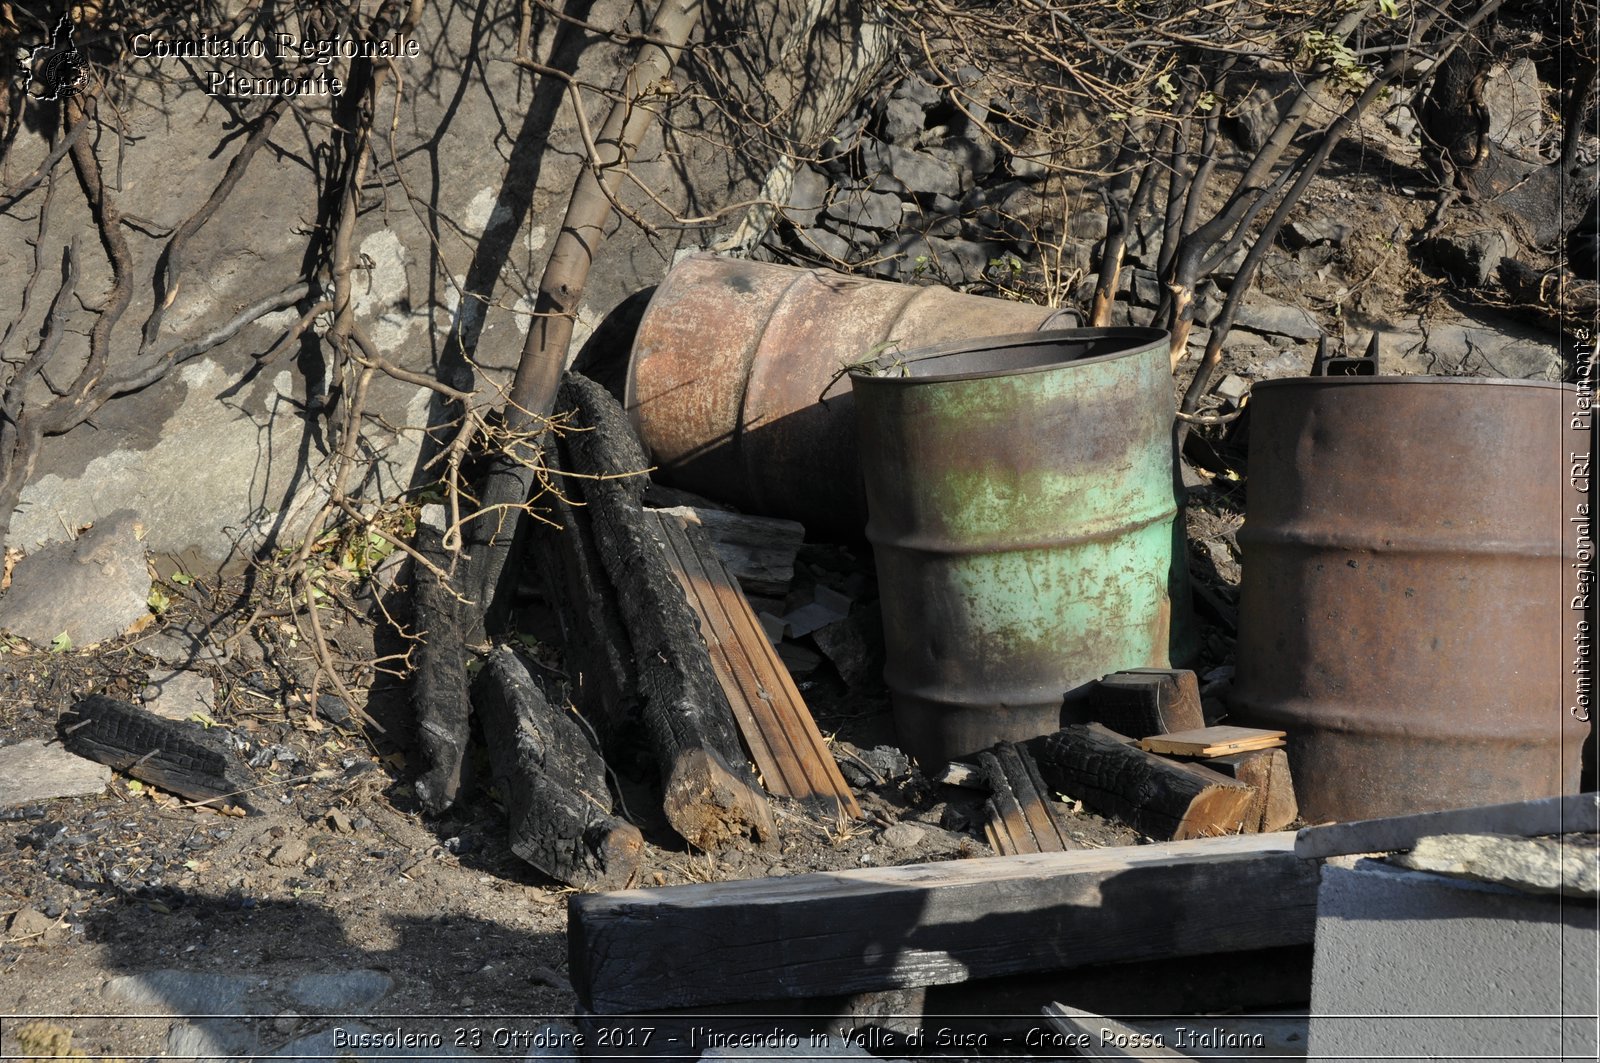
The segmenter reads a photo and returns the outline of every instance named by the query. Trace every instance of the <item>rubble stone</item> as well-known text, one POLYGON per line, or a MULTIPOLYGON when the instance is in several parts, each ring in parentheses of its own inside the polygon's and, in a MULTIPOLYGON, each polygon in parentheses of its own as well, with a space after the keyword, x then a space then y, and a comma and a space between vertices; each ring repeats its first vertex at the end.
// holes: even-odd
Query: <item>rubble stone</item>
POLYGON ((21 807, 52 799, 96 794, 104 790, 113 775, 110 768, 67 752, 58 745, 48 745, 42 740, 30 739, 0 748, 0 808, 21 807))
POLYGON ((1557 838, 1524 838, 1493 834, 1460 834, 1422 838, 1413 850, 1391 858, 1400 866, 1499 884, 1539 893, 1559 893, 1569 897, 1594 898, 1600 895, 1600 871, 1596 865, 1595 835, 1574 835, 1557 838))
POLYGON ((119 636, 136 622, 148 616, 151 582, 131 511, 121 511, 101 520, 74 541, 53 543, 22 559, 15 566, 11 587, 1 600, 4 628, 42 649, 64 634, 78 648, 119 636))

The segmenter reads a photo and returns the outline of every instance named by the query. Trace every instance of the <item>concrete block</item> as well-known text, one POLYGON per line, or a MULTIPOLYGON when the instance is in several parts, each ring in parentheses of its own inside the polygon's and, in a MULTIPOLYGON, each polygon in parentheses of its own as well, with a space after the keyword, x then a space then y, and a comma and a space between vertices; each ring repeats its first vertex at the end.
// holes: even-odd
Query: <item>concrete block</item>
POLYGON ((1362 861, 1352 868, 1324 866, 1319 894, 1308 1058, 1312 1060, 1410 1057, 1449 1060, 1597 1059, 1597 950, 1600 946, 1600 910, 1592 905, 1362 861))

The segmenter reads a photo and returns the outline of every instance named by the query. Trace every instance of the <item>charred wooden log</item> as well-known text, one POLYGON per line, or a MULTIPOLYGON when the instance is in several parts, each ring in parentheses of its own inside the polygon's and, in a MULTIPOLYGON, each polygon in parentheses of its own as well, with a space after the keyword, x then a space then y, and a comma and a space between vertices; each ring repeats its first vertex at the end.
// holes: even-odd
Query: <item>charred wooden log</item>
MULTIPOLYGON (((596 546, 589 511, 552 492, 544 498, 550 523, 533 522, 529 549, 548 601, 556 613, 564 641, 573 699, 581 714, 595 732, 600 747, 613 763, 620 763, 639 723, 638 687, 630 640, 613 587, 596 546)), ((553 446, 545 459, 558 477, 572 461, 553 446)))
POLYGON ((550 877, 578 887, 608 889, 627 887, 637 873, 643 846, 642 836, 634 826, 613 816, 604 763, 578 721, 552 706, 521 660, 510 650, 503 647, 492 654, 471 687, 473 706, 480 719, 497 786, 505 802, 510 824, 510 847, 516 855, 550 877))
POLYGON ((1036 762, 1041 778, 1050 789, 1077 798, 1094 811, 1123 820, 1150 837, 1158 839, 1184 839, 1238 832, 1245 823, 1254 796, 1250 787, 1204 767, 1173 761, 1137 748, 1124 737, 1095 724, 1070 726, 1024 744, 1036 762))
POLYGON ((57 729, 66 750, 195 801, 229 804, 254 812, 246 794, 255 786, 250 776, 228 747, 199 723, 168 720, 129 703, 100 695, 93 695, 78 702, 61 717, 57 729))
POLYGON ((692 613, 641 508, 643 477, 624 474, 642 472, 648 464, 622 409, 602 387, 577 374, 567 374, 561 389, 561 406, 575 410, 580 430, 564 437, 592 524, 602 564, 612 583, 634 657, 644 727, 656 755, 663 781, 665 814, 674 829, 694 846, 710 851, 747 838, 765 842, 775 837, 771 808, 745 766, 730 707, 719 686, 692 613))
MULTIPOLYGON (((455 803, 462 788, 470 729, 465 628, 462 604, 452 584, 424 565, 414 565, 413 590, 414 625, 420 638, 411 685, 411 698, 417 721, 417 737, 427 768, 415 783, 418 796, 426 810, 437 815, 455 803)), ((447 571, 449 553, 442 547, 440 531, 420 522, 413 542, 419 553, 447 571)))

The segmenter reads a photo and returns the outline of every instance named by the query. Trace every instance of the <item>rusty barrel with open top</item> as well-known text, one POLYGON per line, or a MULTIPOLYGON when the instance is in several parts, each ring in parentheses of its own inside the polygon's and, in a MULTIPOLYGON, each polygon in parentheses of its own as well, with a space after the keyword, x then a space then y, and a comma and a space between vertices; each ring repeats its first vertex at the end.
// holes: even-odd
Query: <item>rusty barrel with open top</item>
POLYGON ((1585 498, 1571 481, 1569 454, 1590 445, 1571 428, 1574 388, 1546 382, 1404 377, 1333 377, 1267 381, 1252 390, 1247 518, 1238 538, 1244 555, 1233 722, 1285 730, 1299 805, 1308 821, 1366 818, 1541 797, 1576 790, 1586 725, 1572 717, 1571 639, 1582 613, 1573 611, 1577 547, 1573 522, 1585 498))
POLYGON ((970 755, 1002 740, 1021 740, 1056 730, 1065 694, 1117 669, 1167 664, 1187 656, 1192 640, 1175 468, 1168 334, 1155 328, 1049 330, 909 350, 883 375, 852 374, 859 442, 884 619, 889 687, 901 745, 926 765, 970 755))

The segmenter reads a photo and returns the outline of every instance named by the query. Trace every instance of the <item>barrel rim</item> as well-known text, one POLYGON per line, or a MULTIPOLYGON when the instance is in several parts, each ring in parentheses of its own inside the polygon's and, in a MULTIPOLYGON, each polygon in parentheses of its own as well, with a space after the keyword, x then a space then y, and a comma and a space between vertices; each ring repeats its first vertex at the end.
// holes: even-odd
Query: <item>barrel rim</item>
POLYGON ((1392 374, 1375 376, 1319 376, 1285 377, 1259 381, 1252 385, 1252 392, 1257 393, 1264 389, 1280 389, 1293 386, 1306 386, 1322 388, 1341 386, 1370 386, 1390 384, 1480 385, 1530 387, 1576 392, 1577 384, 1543 380, 1508 378, 1459 377, 1452 376, 1392 374))
POLYGON ((1129 344, 1126 348, 1088 358, 1066 359, 1023 369, 1005 369, 911 377, 883 377, 852 369, 850 375, 853 387, 861 384, 905 386, 948 383, 1023 376, 1057 371, 1065 367, 1093 365, 1147 353, 1159 346, 1170 344, 1170 333, 1163 328, 1131 327, 1083 328, 1038 331, 952 341, 912 349, 901 354, 898 360, 906 362, 920 361, 985 350, 996 350, 1015 346, 1125 339, 1129 344))

